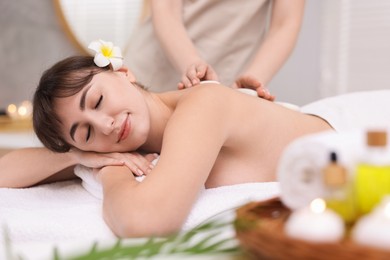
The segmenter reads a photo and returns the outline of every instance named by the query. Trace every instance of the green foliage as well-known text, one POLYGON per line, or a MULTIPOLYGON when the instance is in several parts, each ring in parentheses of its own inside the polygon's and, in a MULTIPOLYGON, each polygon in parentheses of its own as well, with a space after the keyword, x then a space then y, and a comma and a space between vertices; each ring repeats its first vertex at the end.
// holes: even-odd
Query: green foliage
MULTIPOLYGON (((128 259, 151 258, 155 256, 162 257, 177 257, 207 255, 235 255, 240 253, 237 240, 235 239, 231 221, 224 221, 220 219, 214 219, 204 223, 190 230, 166 237, 158 238, 153 237, 142 239, 141 243, 139 239, 118 239, 114 245, 107 247, 101 246, 96 242, 92 245, 90 249, 83 253, 75 254, 71 256, 62 256, 58 250, 54 247, 52 260, 101 260, 124 259, 128 259)), ((7 260, 24 260, 21 256, 17 255, 13 252, 8 230, 4 226, 3 231, 6 252, 4 252, 7 260)))
MULTIPOLYGON (((96 242, 90 250, 86 253, 71 257, 66 259, 79 260, 94 260, 125 259, 148 258, 155 256, 175 256, 215 254, 236 254, 240 252, 238 245, 234 237, 223 235, 223 231, 227 228, 231 228, 231 223, 214 220, 203 224, 191 230, 167 237, 163 238, 156 238, 152 237, 141 243, 133 244, 125 244, 126 240, 118 240, 116 244, 108 248, 99 249, 96 242)), ((57 255, 53 259, 65 259, 57 255)))

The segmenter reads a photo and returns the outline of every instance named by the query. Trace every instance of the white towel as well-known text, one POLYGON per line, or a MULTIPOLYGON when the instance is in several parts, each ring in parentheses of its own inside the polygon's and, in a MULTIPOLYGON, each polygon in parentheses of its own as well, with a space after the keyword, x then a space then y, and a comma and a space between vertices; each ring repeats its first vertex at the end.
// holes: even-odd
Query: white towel
MULTIPOLYGON (((95 172, 90 168, 86 167, 82 165, 77 165, 74 170, 75 175, 79 177, 82 181, 81 184, 84 188, 86 190, 92 195, 98 199, 103 199, 103 193, 102 186, 100 182, 97 177, 97 173, 95 172)), ((136 180, 140 182, 145 178, 144 174, 143 176, 139 176, 135 177, 136 180)), ((154 165, 156 160, 152 162, 154 165)))
MULTIPOLYGON (((197 201, 193 207, 191 212, 184 224, 182 228, 184 230, 191 229, 205 220, 225 211, 231 209, 233 209, 249 201, 262 200, 277 196, 279 191, 278 183, 274 182, 270 182, 268 183, 250 183, 220 187, 209 189, 203 189, 200 193, 197 201)), ((103 199, 102 186, 92 169, 78 164, 75 168, 75 174, 82 179, 82 186, 92 195, 98 199, 103 199)), ((144 176, 136 177, 136 179, 141 182, 143 180, 144 176)), ((156 163, 157 159, 153 162, 156 163)))
POLYGON ((349 131, 353 131, 356 129, 381 127, 388 128, 390 127, 390 89, 384 90, 367 91, 350 93, 320 100, 301 107, 300 111, 307 114, 312 114, 320 117, 324 119, 338 132, 349 131))
POLYGON ((279 161, 277 173, 277 178, 280 183, 281 199, 285 205, 293 209, 300 208, 306 206, 314 199, 320 197, 326 197, 328 192, 322 181, 322 170, 330 161, 330 152, 336 152, 339 163, 344 167, 350 175, 354 173, 354 168, 356 164, 361 157, 364 150, 365 140, 364 132, 356 130, 350 132, 338 133, 334 131, 329 131, 315 134, 303 137, 296 140, 286 147, 279 161))
MULTIPOLYGON (((102 200, 93 196, 81 185, 79 180, 69 181, 43 185, 31 188, 19 189, 0 188, 0 259, 4 259, 4 229, 7 228, 14 251, 22 255, 26 259, 50 259, 55 245, 64 253, 74 252, 75 248, 85 251, 91 247, 94 241, 105 242, 117 239, 102 219, 102 200)), ((204 190, 200 192, 199 196, 182 229, 187 230, 216 215, 226 212, 233 214, 236 207, 253 200, 264 200, 279 195, 279 188, 278 183, 249 183, 204 190)))

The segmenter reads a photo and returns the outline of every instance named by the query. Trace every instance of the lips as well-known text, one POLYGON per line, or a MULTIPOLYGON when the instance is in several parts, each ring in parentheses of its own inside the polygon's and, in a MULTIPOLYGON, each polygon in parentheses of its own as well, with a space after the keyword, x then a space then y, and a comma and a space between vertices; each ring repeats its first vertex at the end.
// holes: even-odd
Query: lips
POLYGON ((118 135, 118 141, 116 142, 119 142, 127 138, 130 132, 130 116, 128 113, 126 117, 122 124, 121 129, 118 135))

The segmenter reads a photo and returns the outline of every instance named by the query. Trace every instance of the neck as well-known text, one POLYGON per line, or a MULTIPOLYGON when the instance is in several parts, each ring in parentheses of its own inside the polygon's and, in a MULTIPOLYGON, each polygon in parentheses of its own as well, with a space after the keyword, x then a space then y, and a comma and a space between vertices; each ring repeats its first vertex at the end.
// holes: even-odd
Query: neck
POLYGON ((163 137, 167 122, 172 114, 173 110, 172 97, 169 93, 156 93, 144 91, 143 92, 149 110, 150 120, 150 131, 146 142, 139 148, 143 151, 149 153, 160 153, 161 150, 163 137))

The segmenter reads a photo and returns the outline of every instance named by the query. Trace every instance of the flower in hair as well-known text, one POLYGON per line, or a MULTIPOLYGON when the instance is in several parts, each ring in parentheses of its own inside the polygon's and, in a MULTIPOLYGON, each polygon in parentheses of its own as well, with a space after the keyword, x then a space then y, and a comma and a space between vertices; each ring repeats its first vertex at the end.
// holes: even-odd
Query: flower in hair
POLYGON ((88 48, 94 51, 95 51, 94 62, 98 67, 104 67, 110 64, 111 64, 113 70, 115 71, 122 67, 123 63, 123 59, 121 51, 119 47, 115 46, 114 46, 112 42, 108 42, 101 40, 97 40, 99 41, 94 41, 89 44, 88 48))

